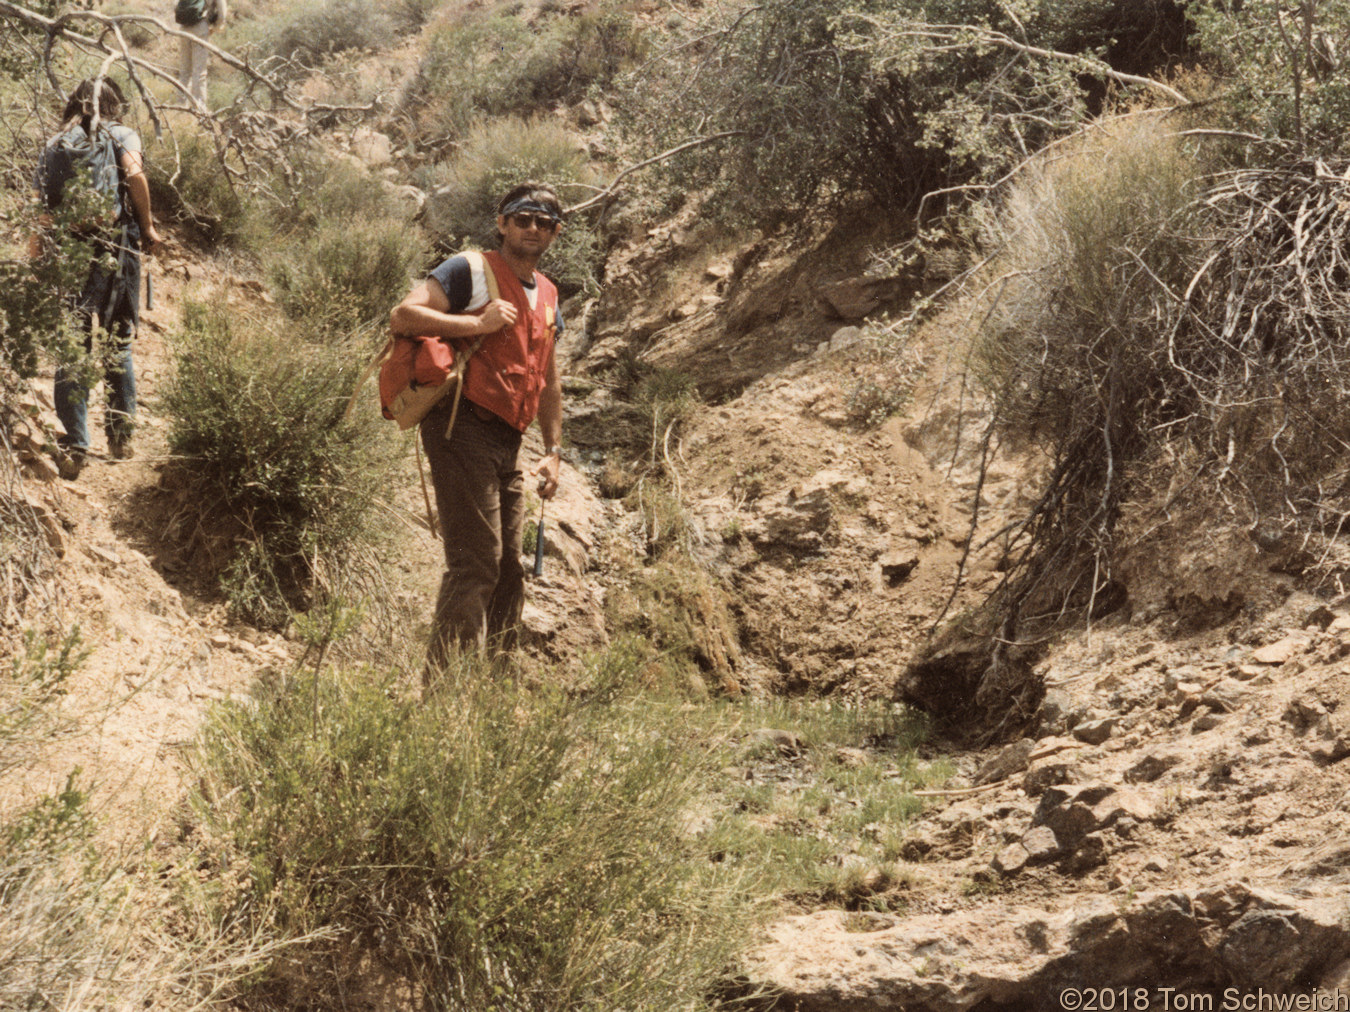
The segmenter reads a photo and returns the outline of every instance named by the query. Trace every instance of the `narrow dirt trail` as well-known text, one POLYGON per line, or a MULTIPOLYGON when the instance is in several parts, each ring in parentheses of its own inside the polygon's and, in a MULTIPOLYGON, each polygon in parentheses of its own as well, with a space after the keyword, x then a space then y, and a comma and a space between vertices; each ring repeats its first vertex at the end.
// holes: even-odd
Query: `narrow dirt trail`
MULTIPOLYGON (((89 656, 69 683, 64 709, 77 729, 59 740, 21 785, 20 792, 35 793, 58 789, 72 769, 81 769, 81 782, 93 788, 93 802, 113 839, 155 834, 165 811, 183 795, 183 752, 210 703, 245 690, 261 671, 283 669, 290 664, 295 647, 280 636, 231 623, 222 604, 196 574, 179 566, 163 534, 176 508, 173 496, 161 488, 161 469, 168 460, 167 427, 159 397, 172 367, 171 336, 176 329, 183 298, 238 299, 229 278, 171 255, 149 265, 156 287, 156 308, 144 312, 134 351, 138 398, 138 422, 132 460, 110 461, 104 443, 102 386, 91 395, 90 426, 93 452, 77 480, 57 482, 56 496, 67 531, 49 618, 68 631, 77 628, 89 656)), ((51 372, 33 381, 44 421, 54 433, 61 430, 50 407, 51 372)))

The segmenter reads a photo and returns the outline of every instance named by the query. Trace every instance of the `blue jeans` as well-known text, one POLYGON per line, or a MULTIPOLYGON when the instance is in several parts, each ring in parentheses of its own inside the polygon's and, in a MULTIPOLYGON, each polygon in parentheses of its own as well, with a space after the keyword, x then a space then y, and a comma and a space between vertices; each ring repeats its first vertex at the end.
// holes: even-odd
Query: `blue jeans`
MULTIPOLYGON (((108 441, 128 441, 132 433, 136 411, 136 391, 132 355, 131 325, 129 321, 113 321, 113 331, 103 355, 104 378, 108 397, 104 423, 108 441)), ((56 376, 54 398, 57 415, 66 433, 63 443, 68 449, 88 451, 90 442, 87 420, 89 389, 69 374, 68 370, 58 369, 56 376)), ((86 343, 87 350, 92 350, 92 333, 86 343)))

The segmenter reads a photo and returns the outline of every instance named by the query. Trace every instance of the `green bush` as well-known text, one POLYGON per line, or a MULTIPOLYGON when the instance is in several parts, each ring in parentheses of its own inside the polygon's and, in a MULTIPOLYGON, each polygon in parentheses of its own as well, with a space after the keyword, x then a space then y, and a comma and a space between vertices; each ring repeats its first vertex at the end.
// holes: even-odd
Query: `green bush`
POLYGON ((414 86, 408 92, 407 111, 419 118, 428 133, 458 139, 483 117, 525 116, 554 103, 570 104, 614 83, 621 72, 646 51, 646 36, 630 9, 606 2, 596 9, 542 19, 542 27, 534 29, 517 16, 468 16, 442 25, 430 34, 414 86))
MULTIPOLYGON (((566 127, 554 121, 506 119, 484 123, 472 129, 454 158, 423 173, 422 183, 430 191, 426 219, 428 229, 449 250, 465 246, 494 249, 498 246, 495 204, 508 189, 524 180, 537 180, 551 184, 565 196, 570 185, 590 181, 586 153, 566 127)), ((595 235, 585 222, 576 219, 567 221, 541 263, 542 270, 556 282, 564 295, 595 289, 599 254, 595 235)))
POLYGON ((384 323, 391 308, 406 294, 413 271, 426 257, 418 232, 401 219, 343 219, 335 217, 322 223, 314 232, 276 247, 268 256, 268 270, 277 304, 289 317, 313 329, 310 338, 352 332, 384 323))
POLYGON ((585 691, 570 695, 549 684, 526 690, 503 672, 467 665, 453 672, 431 701, 406 699, 404 687, 369 670, 325 676, 318 686, 316 726, 312 683, 218 708, 201 739, 195 764, 211 797, 229 800, 201 805, 201 812, 219 844, 248 863, 242 895, 221 897, 230 909, 270 920, 291 939, 334 928, 341 935, 290 946, 275 969, 279 986, 286 962, 334 1001, 374 965, 436 1009, 698 1009, 744 936, 730 881, 682 829, 685 810, 703 777, 696 753, 680 743, 677 714, 622 698, 633 660, 614 652, 592 666, 585 691))
POLYGON ((498 16, 445 24, 430 31, 413 87, 409 90, 406 105, 408 112, 417 116, 425 134, 459 138, 480 118, 508 115, 527 107, 531 86, 520 55, 532 47, 534 35, 519 17, 498 16))
POLYGON ((284 5, 282 11, 259 26, 262 44, 268 53, 285 61, 292 61, 299 68, 313 69, 333 54, 351 50, 373 49, 386 46, 394 39, 397 26, 396 18, 386 6, 366 0, 303 0, 299 3, 284 5))
POLYGON ((397 0, 387 8, 397 31, 402 34, 416 32, 426 25, 435 13, 443 4, 445 0, 397 0))
MULTIPOLYGON (((1077 127, 1088 113, 1088 99, 1106 94, 1105 68, 1093 46, 1110 42, 1123 19, 1136 29, 1156 21, 1174 40, 1176 19, 1158 11, 1120 15, 1118 0, 1046 0, 1013 10, 993 0, 769 0, 749 8, 728 7, 690 23, 676 22, 652 46, 662 54, 627 80, 616 126, 636 151, 656 152, 699 137, 727 136, 664 163, 660 170, 666 189, 679 194, 710 187, 715 209, 761 224, 788 217, 815 201, 843 198, 861 190, 886 209, 909 209, 929 191, 984 183, 1000 177, 1044 143, 1077 127), (1081 62, 1051 59, 989 43, 991 32, 1025 47, 1047 49, 1074 46, 1081 62)), ((1143 40, 1129 46, 1129 59, 1153 60, 1143 40)))
POLYGON ((222 165, 222 155, 209 137, 199 133, 186 133, 178 137, 177 146, 155 145, 147 150, 145 160, 153 207, 158 220, 185 225, 198 240, 207 245, 237 243, 246 236, 249 220, 249 204, 237 181, 232 180, 222 165))
POLYGON ((176 348, 176 371, 163 399, 171 421, 169 440, 173 451, 185 458, 176 475, 207 516, 230 530, 230 559, 223 572, 223 584, 237 612, 254 620, 274 625, 285 621, 290 606, 303 603, 317 566, 332 575, 355 565, 372 536, 371 512, 387 488, 394 455, 373 427, 381 423, 369 409, 344 414, 358 376, 372 349, 345 340, 327 344, 309 341, 286 323, 273 330, 261 322, 202 305, 187 304, 176 348))
POLYGON ((414 269, 421 266, 427 254, 423 231, 408 222, 406 213, 369 174, 349 163, 310 154, 295 159, 291 179, 276 189, 279 200, 266 216, 255 215, 251 245, 260 251, 278 306, 292 319, 309 327, 312 335, 345 333, 385 323, 389 309, 408 291, 414 269))
POLYGON ((371 174, 348 159, 333 159, 322 152, 311 150, 298 150, 291 159, 289 177, 273 182, 274 199, 268 207, 265 228, 260 228, 257 236, 259 246, 278 234, 313 232, 326 222, 350 222, 354 220, 376 220, 401 217, 400 205, 371 174))
POLYGON ((534 48, 529 63, 529 76, 533 82, 532 97, 536 103, 573 103, 594 92, 608 90, 624 70, 645 57, 649 50, 649 34, 635 17, 630 6, 609 4, 568 16, 559 16, 550 22, 534 48))
MULTIPOLYGON (((7 373, 23 378, 35 377, 46 362, 77 369, 81 366, 92 374, 93 361, 85 351, 86 334, 68 305, 84 287, 91 265, 97 261, 108 267, 115 266, 115 258, 100 251, 78 226, 111 213, 110 199, 76 177, 69 181, 61 207, 48 213, 38 203, 0 198, 0 211, 8 210, 22 244, 31 236, 40 236, 40 256, 31 260, 27 248, 15 247, 0 256, 0 396, 8 399, 4 381, 7 373), (39 220, 50 216, 50 225, 44 227, 39 220)), ((36 148, 31 153, 30 172, 38 158, 36 148)))
POLYGON ((1214 3, 1188 7, 1204 62, 1224 86, 1217 100, 1232 118, 1234 126, 1304 155, 1342 156, 1347 150, 1345 123, 1350 113, 1350 90, 1332 40, 1345 38, 1350 28, 1350 9, 1343 3, 1304 4, 1293 10, 1267 0, 1242 3, 1214 3))

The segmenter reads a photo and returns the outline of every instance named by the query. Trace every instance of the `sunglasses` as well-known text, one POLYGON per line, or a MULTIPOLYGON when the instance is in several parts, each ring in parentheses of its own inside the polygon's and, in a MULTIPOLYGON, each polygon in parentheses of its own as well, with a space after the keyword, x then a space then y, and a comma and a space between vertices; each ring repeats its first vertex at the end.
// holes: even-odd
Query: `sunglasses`
POLYGON ((520 212, 510 215, 510 219, 518 228, 525 230, 533 226, 542 231, 551 231, 557 227, 557 221, 551 217, 520 212))

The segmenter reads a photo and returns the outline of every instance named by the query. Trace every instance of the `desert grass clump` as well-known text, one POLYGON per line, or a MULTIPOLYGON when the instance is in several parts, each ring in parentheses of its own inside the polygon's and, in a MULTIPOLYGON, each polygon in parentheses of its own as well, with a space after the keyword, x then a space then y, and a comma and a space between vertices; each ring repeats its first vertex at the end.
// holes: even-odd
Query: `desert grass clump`
POLYGON ((102 881, 90 845, 91 822, 85 794, 72 775, 61 792, 43 797, 22 811, 0 815, 0 1008, 78 1010, 84 1000, 112 1001, 116 992, 111 983, 122 957, 110 946, 109 931, 117 922, 117 889, 102 881))
POLYGON ((367 331, 385 320, 391 308, 409 287, 411 276, 426 254, 419 232, 405 221, 391 217, 324 220, 314 231, 304 234, 267 255, 269 277, 278 306, 290 318, 314 330, 312 338, 367 331))
POLYGON ((1115 531, 1137 467, 1169 423, 1185 418, 1196 402, 1171 351, 1172 335, 1160 324, 1166 305, 1186 289, 1204 216, 1199 198, 1206 166, 1169 126, 1146 115, 1123 118, 1085 133, 1074 146, 1021 175, 986 228, 986 243, 1001 252, 979 318, 973 367, 991 401, 997 432, 1037 447, 1046 462, 1046 481, 1037 504, 1006 540, 1005 579, 996 592, 994 655, 977 692, 977 703, 1000 709, 1009 720, 1023 719, 1034 702, 1034 686, 1020 676, 1006 645, 1026 638, 1024 626, 1070 614, 1091 614, 1120 599, 1112 563, 1115 531), (1008 708, 1009 692, 1021 702, 1008 708))
POLYGON ((387 486, 393 457, 382 442, 374 412, 346 410, 369 348, 357 340, 312 341, 289 324, 246 317, 198 304, 187 305, 177 343, 175 372, 163 399, 171 421, 169 443, 180 460, 173 478, 196 508, 193 530, 215 530, 225 555, 218 566, 225 591, 237 613, 268 625, 283 624, 292 607, 304 605, 319 574, 336 583, 358 565, 376 532, 371 515, 387 486))
MULTIPOLYGON (((556 187, 566 204, 570 185, 589 183, 592 178, 585 149, 563 124, 549 120, 509 119, 482 122, 470 130, 452 159, 424 171, 422 183, 430 192, 425 225, 446 249, 497 248, 496 203, 505 192, 523 180, 538 180, 556 187)), ((568 219, 546 255, 541 268, 554 280, 565 296, 595 289, 599 255, 595 234, 583 220, 568 219)))
MULTIPOLYGON (((119 922, 119 888, 108 880, 112 870, 99 864, 90 843, 94 825, 79 769, 69 774, 63 787, 15 807, 10 790, 0 791, 12 804, 0 809, 0 1008, 73 1010, 130 997, 131 987, 119 990, 113 982, 121 958, 113 940, 125 941, 119 922)), ((31 763, 71 724, 59 708, 69 679, 87 656, 77 628, 63 637, 46 636, 31 628, 5 665, 0 665, 0 778, 31 763)))
MULTIPOLYGON (((681 743, 678 726, 629 696, 633 660, 614 650, 589 667, 577 692, 546 685, 526 687, 503 672, 470 661, 446 673, 432 699, 416 699, 399 681, 370 670, 326 674, 318 686, 317 721, 310 690, 261 692, 252 702, 218 708, 198 744, 196 767, 215 802, 202 805, 202 817, 222 852, 243 856, 249 868, 240 895, 221 897, 229 910, 268 911, 273 923, 289 938, 334 928, 341 936, 292 947, 286 959, 312 989, 311 1000, 338 999, 368 967, 403 985, 425 1007, 448 1009, 698 1009, 743 937, 734 876, 706 858, 683 830, 682 814, 704 780, 698 751, 681 743)), ((287 967, 279 962, 261 986, 282 986, 287 967)))
POLYGON ((388 6, 364 0, 304 0, 300 3, 288 4, 260 26, 261 45, 273 57, 298 70, 309 70, 321 66, 329 57, 346 51, 376 49, 392 43, 401 20, 406 23, 408 7, 391 10, 388 6))

